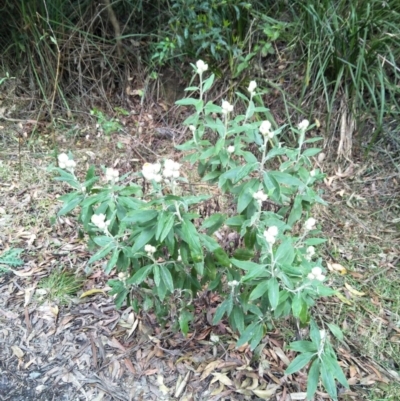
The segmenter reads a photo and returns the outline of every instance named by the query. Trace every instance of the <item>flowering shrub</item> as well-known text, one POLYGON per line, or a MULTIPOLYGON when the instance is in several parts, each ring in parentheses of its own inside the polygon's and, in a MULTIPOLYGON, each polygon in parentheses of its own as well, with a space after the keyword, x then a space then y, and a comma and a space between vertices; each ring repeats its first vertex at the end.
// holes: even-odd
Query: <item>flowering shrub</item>
MULTIPOLYGON (((232 329, 239 333, 238 346, 248 343, 253 350, 273 326, 271 321, 292 315, 303 324, 311 323, 311 342, 303 341, 292 343, 292 349, 303 353, 289 366, 287 372, 292 373, 312 361, 309 377, 309 399, 315 391, 320 375, 329 394, 336 399, 336 387, 331 383, 336 377, 342 384, 346 384, 325 330, 320 332, 311 318, 311 308, 318 297, 331 295, 335 292, 327 286, 321 258, 317 257, 315 247, 324 242, 318 235, 317 220, 310 215, 314 203, 325 204, 314 187, 324 174, 314 168, 311 158, 321 150, 308 146, 322 138, 305 138, 310 122, 303 120, 295 131, 298 146, 291 148, 278 140, 284 127, 275 127, 267 120, 259 121, 259 117, 269 109, 255 105, 253 98, 258 94, 256 81, 249 82, 248 96, 236 94, 249 105, 244 115, 234 115, 235 104, 223 99, 220 106, 204 100, 204 94, 212 87, 214 75, 204 78, 209 66, 200 60, 193 67, 199 78, 199 85, 187 89, 200 96, 182 99, 176 104, 194 107, 196 112, 184 122, 193 136, 187 142, 176 147, 187 155, 182 159, 191 164, 197 164, 198 172, 203 181, 218 185, 222 192, 231 195, 237 212, 232 216, 216 213, 202 220, 194 208, 210 196, 185 194, 186 178, 182 176, 180 163, 170 159, 144 164, 141 171, 132 174, 133 179, 145 179, 150 189, 144 193, 138 184, 119 185, 128 175, 120 177, 118 171, 111 168, 105 169, 105 180, 100 186, 100 178, 95 176, 93 168, 89 169, 84 182, 80 183, 74 173, 75 163, 65 154, 59 155, 58 180, 68 182, 76 191, 62 197, 64 204, 59 213, 64 215, 79 205, 81 209, 79 218, 92 243, 101 248, 88 260, 90 264, 109 255, 105 270, 107 274, 116 269, 119 277, 108 281, 119 307, 125 300, 136 309, 154 309, 161 322, 168 317, 177 317, 181 331, 187 335, 194 310, 192 301, 198 291, 205 288, 219 292, 223 300, 216 310, 213 321, 216 325, 225 315, 232 329), (241 245, 231 253, 217 241, 231 232, 241 236, 241 245)), ((327 325, 335 336, 341 334, 337 326, 327 325)))

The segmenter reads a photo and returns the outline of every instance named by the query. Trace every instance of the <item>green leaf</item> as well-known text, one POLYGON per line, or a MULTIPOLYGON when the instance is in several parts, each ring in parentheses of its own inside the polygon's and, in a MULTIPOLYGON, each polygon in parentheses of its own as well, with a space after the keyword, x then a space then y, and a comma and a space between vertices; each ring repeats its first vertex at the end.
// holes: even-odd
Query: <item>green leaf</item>
POLYGON ((113 242, 107 245, 107 246, 100 250, 91 257, 88 262, 88 265, 92 264, 94 262, 103 258, 113 250, 116 246, 117 245, 113 242))
POLYGON ((231 261, 229 258, 229 257, 225 251, 220 247, 220 248, 216 250, 213 252, 215 260, 222 266, 225 267, 230 267, 231 265, 231 261))
POLYGON ((310 362, 312 358, 316 356, 316 352, 307 352, 299 355, 291 362, 285 371, 285 375, 289 375, 299 371, 310 362))
POLYGON ((310 341, 297 341, 290 343, 290 344, 289 348, 294 351, 299 352, 312 352, 316 353, 318 350, 318 349, 314 343, 310 341))
POLYGON ((318 348, 320 347, 321 339, 320 332, 314 320, 311 320, 310 323, 310 337, 313 342, 318 348))
POLYGON ((322 361, 320 369, 322 382, 326 390, 330 396, 334 401, 337 401, 337 391, 335 383, 334 377, 330 371, 329 371, 328 367, 324 361, 322 361))
POLYGON ((232 313, 234 322, 236 326, 236 327, 240 334, 244 331, 244 314, 242 308, 237 305, 234 305, 232 313))
POLYGON ((58 213, 58 216, 62 216, 67 214, 75 208, 84 198, 83 194, 82 196, 77 196, 77 197, 72 199, 71 201, 66 204, 63 205, 63 206, 58 213))
POLYGON ((123 220, 123 222, 128 223, 142 224, 150 221, 157 217, 158 213, 156 210, 150 210, 146 209, 148 210, 136 210, 128 212, 128 213, 123 220))
POLYGON ((200 241, 199 236, 195 227, 191 221, 184 219, 182 222, 182 235, 183 233, 182 240, 184 241, 189 245, 190 253, 195 263, 200 262, 203 258, 203 252, 200 241))
POLYGON ((216 325, 222 318, 225 313, 229 314, 232 309, 232 300, 230 296, 229 298, 223 301, 218 307, 214 316, 213 320, 213 324, 216 325))
POLYGON ((201 229, 207 229, 207 235, 211 235, 220 228, 223 224, 226 218, 226 214, 216 213, 205 219, 202 224, 201 229))
POLYGON ((318 358, 316 358, 311 365, 311 367, 308 373, 307 386, 307 400, 312 401, 318 386, 320 373, 320 362, 318 358))
POLYGON ((119 256, 121 250, 119 248, 115 248, 106 266, 105 270, 104 270, 106 274, 109 274, 114 267, 117 263, 119 256))
POLYGON ((92 239, 95 244, 101 247, 103 247, 109 244, 115 240, 111 237, 107 236, 96 236, 98 237, 93 237, 92 239))
POLYGON ((132 248, 131 249, 132 254, 134 254, 144 247, 153 238, 155 234, 155 229, 154 227, 150 227, 140 233, 138 237, 136 238, 132 248))
POLYGON ((319 245, 327 241, 326 239, 318 238, 308 238, 304 241, 305 245, 310 246, 319 245))
POLYGON ((280 264, 285 265, 290 265, 293 263, 295 256, 293 243, 291 238, 288 238, 282 242, 278 248, 275 255, 275 261, 280 264))
POLYGON ((265 265, 256 265, 258 266, 248 271, 242 278, 242 282, 245 282, 250 281, 255 279, 268 277, 270 273, 269 272, 265 267, 265 265))
POLYGON ((254 251, 250 249, 246 248, 237 248, 233 254, 233 256, 234 258, 239 260, 244 261, 252 259, 254 256, 254 251))
POLYGON ((153 274, 154 282, 157 287, 160 285, 161 278, 160 273, 160 269, 159 265, 154 265, 153 270, 153 274))
POLYGON ((255 333, 258 322, 253 322, 246 328, 240 337, 236 345, 236 347, 239 347, 245 344, 246 343, 250 343, 250 342, 253 337, 255 333))
POLYGON ((152 264, 143 267, 138 270, 132 277, 127 280, 127 284, 137 284, 137 285, 141 283, 147 278, 149 274, 152 270, 153 269, 153 265, 152 264))
POLYGON ((267 267, 267 264, 260 265, 260 264, 249 261, 243 261, 232 258, 231 257, 230 261, 232 264, 241 269, 248 271, 254 270, 260 266, 265 267, 263 268, 267 267))
POLYGON ((160 270, 161 274, 161 277, 164 283, 166 288, 171 292, 175 291, 174 290, 174 286, 172 277, 171 273, 167 267, 163 266, 160 270))
POLYGON ((185 98, 183 99, 179 99, 179 100, 175 102, 175 104, 183 106, 187 106, 192 105, 194 106, 198 104, 199 100, 198 99, 190 98, 185 98))
POLYGON ((295 187, 303 187, 304 183, 300 180, 294 176, 290 174, 278 171, 271 171, 268 173, 270 177, 272 176, 278 183, 287 185, 295 187))
POLYGON ((343 333, 340 328, 336 325, 331 323, 327 323, 328 326, 333 335, 340 341, 343 341, 344 335, 343 337, 343 333))
POLYGON ((181 331, 184 335, 185 336, 187 336, 189 329, 189 322, 193 320, 193 314, 190 312, 186 310, 182 310, 179 316, 179 323, 181 331))
POLYGON ((254 332, 254 333, 250 342, 250 349, 253 351, 258 345, 261 341, 264 335, 263 325, 260 323, 255 327, 254 332))
POLYGON ((332 348, 331 352, 325 352, 322 358, 322 363, 325 364, 330 373, 341 383, 344 387, 349 388, 349 385, 345 376, 340 366, 337 361, 337 358, 332 348))
POLYGON ((261 297, 268 291, 269 287, 269 281, 265 280, 257 284, 257 285, 250 294, 249 299, 251 301, 257 299, 261 297))
POLYGON ((304 151, 302 155, 306 157, 310 157, 314 156, 319 153, 320 153, 322 149, 318 148, 309 148, 304 151))
POLYGON ((277 306, 279 302, 279 284, 277 279, 272 277, 269 281, 269 285, 268 296, 269 300, 272 310, 274 310, 277 306))
POLYGON ((163 242, 165 238, 166 238, 173 226, 175 221, 175 215, 172 213, 168 212, 164 212, 160 214, 159 215, 156 234, 156 240, 160 242, 163 242))

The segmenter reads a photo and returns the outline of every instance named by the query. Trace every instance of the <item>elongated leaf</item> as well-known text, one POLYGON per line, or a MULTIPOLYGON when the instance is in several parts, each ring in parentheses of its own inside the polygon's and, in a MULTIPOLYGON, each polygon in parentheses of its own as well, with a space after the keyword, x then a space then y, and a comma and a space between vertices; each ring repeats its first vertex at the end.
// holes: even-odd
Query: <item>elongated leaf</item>
POLYGON ((113 268, 114 268, 117 263, 119 256, 120 251, 122 251, 118 248, 115 248, 106 266, 105 270, 104 270, 106 274, 109 274, 113 268))
POLYGON ((257 285, 250 294, 249 299, 249 300, 253 300, 257 299, 261 297, 268 291, 269 287, 269 281, 265 280, 264 280, 257 285))
POLYGON ((232 313, 234 322, 235 322, 236 327, 240 334, 243 333, 244 329, 244 314, 242 308, 236 305, 234 305, 232 313))
POLYGON ((328 326, 333 335, 340 341, 343 341, 343 333, 340 328, 336 325, 331 323, 327 323, 328 326))
POLYGON ((318 350, 316 346, 313 342, 309 341, 297 341, 290 343, 290 349, 299 352, 312 352, 316 353, 318 350))
POLYGON ((101 247, 103 247, 109 244, 115 240, 112 237, 108 236, 96 236, 98 237, 93 237, 92 239, 95 244, 101 247))
POLYGON ((312 358, 316 356, 316 352, 307 352, 299 355, 292 361, 285 371, 285 375, 289 375, 299 371, 300 370, 304 367, 310 362, 312 358))
POLYGON ((71 211, 82 201, 84 197, 82 196, 77 196, 77 197, 73 199, 62 207, 58 213, 59 216, 62 216, 67 214, 71 211))
POLYGON ((253 322, 246 328, 241 336, 238 341, 236 345, 236 347, 239 347, 245 344, 246 343, 250 343, 250 342, 254 335, 256 330, 257 325, 258 327, 258 322, 253 322))
POLYGON ((174 285, 171 273, 167 267, 163 266, 160 270, 161 276, 166 288, 171 292, 175 291, 174 290, 174 285))
POLYGON ((148 265, 139 269, 132 277, 127 280, 127 284, 139 284, 143 282, 148 276, 152 270, 153 269, 153 265, 148 265))
POLYGON ((269 300, 272 310, 274 310, 277 306, 279 302, 279 284, 277 279, 272 277, 269 281, 269 285, 268 296, 269 300))
POLYGON ((316 358, 311 365, 311 367, 308 373, 307 386, 307 400, 312 401, 315 393, 316 392, 319 381, 320 371, 320 362, 318 358, 316 358))
POLYGON ((264 333, 263 325, 260 323, 258 323, 255 328, 254 331, 253 335, 250 342, 250 349, 253 351, 258 345, 261 341, 263 337, 264 333))
POLYGON ((193 320, 193 314, 190 312, 186 310, 184 310, 180 313, 179 318, 179 323, 181 331, 185 336, 187 336, 189 329, 189 322, 193 320))
POLYGON ((154 282, 157 287, 160 285, 161 278, 160 273, 160 267, 158 265, 154 265, 153 270, 153 276, 154 282))
POLYGON ((323 362, 322 361, 320 369, 322 382, 325 388, 325 389, 333 400, 336 401, 338 400, 337 395, 337 390, 333 374, 329 371, 328 366, 323 362))
POLYGON ((137 252, 147 244, 148 244, 150 240, 154 237, 155 233, 155 227, 151 227, 141 232, 141 234, 137 237, 131 250, 132 254, 134 254, 137 252))
POLYGON ((175 214, 166 212, 161 215, 163 217, 159 218, 158 222, 156 236, 156 240, 162 242, 166 238, 173 226, 175 221, 175 214))
POLYGON ((230 260, 232 264, 239 268, 244 270, 249 271, 253 270, 259 267, 259 266, 263 266, 264 268, 268 265, 266 264, 260 265, 260 264, 249 261, 244 261, 231 258, 230 260))
POLYGON ((142 224, 150 221, 157 217, 158 213, 156 210, 135 210, 130 212, 124 217, 123 222, 128 223, 133 223, 142 224))

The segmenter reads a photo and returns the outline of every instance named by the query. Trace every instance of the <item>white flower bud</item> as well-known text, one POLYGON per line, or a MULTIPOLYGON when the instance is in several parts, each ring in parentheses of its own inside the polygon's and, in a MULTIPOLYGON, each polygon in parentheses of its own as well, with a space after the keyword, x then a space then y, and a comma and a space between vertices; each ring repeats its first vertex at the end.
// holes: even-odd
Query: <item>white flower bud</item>
POLYGON ((298 129, 302 131, 306 131, 306 129, 307 129, 309 125, 309 121, 306 119, 302 120, 298 125, 298 129))
POLYGON ((316 275, 316 277, 321 275, 322 273, 322 269, 319 267, 315 267, 313 268, 312 268, 311 272, 315 277, 316 275))
POLYGON ((229 102, 224 100, 223 102, 222 100, 222 113, 226 115, 231 112, 233 111, 233 104, 232 106, 229 102))
POLYGON ((306 220, 304 227, 305 230, 308 231, 312 230, 315 226, 316 224, 316 220, 313 218, 308 218, 310 219, 306 220))
POLYGON ((204 61, 203 60, 199 60, 196 62, 197 72, 200 76, 201 75, 206 71, 208 70, 208 64, 204 63, 204 61))
POLYGON ((117 182, 119 178, 119 171, 115 169, 111 168, 107 168, 106 171, 106 180, 109 182, 117 182))
POLYGON ((272 138, 273 136, 273 134, 271 132, 272 123, 267 120, 266 120, 262 122, 259 128, 260 133, 265 136, 269 136, 268 137, 272 134, 272 138))
POLYGON ((190 124, 189 129, 191 132, 195 132, 196 131, 196 127, 193 125, 191 125, 190 124))
POLYGON ((257 85, 256 80, 255 82, 254 80, 250 82, 249 85, 248 89, 247 89, 250 93, 250 95, 251 93, 252 95, 257 87, 257 85))
POLYGON ((313 177, 316 175, 316 170, 311 170, 310 172, 310 176, 313 177))
POLYGON ((227 152, 231 154, 232 153, 234 153, 235 149, 236 148, 232 145, 231 145, 227 147, 227 152))
POLYGON ((275 236, 277 236, 279 231, 277 227, 276 226, 272 226, 270 227, 269 227, 267 231, 272 235, 275 236))

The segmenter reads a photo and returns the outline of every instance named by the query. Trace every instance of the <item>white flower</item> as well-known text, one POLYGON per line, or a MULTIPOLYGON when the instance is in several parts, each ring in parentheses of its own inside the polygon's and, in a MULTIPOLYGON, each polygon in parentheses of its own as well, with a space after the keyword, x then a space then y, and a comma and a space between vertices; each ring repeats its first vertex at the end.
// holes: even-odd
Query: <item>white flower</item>
POLYGON ((106 180, 110 182, 117 182, 119 178, 119 171, 115 169, 111 168, 107 168, 106 171, 106 180))
POLYGON ((266 194, 261 190, 253 194, 253 198, 257 200, 258 201, 262 202, 267 200, 268 199, 268 195, 266 194))
POLYGON ((158 163, 153 164, 149 163, 145 163, 142 168, 142 174, 145 179, 149 181, 153 180, 157 182, 160 182, 162 178, 160 174, 158 174, 162 166, 158 163))
POLYGON ((315 248, 313 246, 309 246, 306 251, 306 258, 309 262, 315 254, 315 248))
POLYGON ((278 234, 278 229, 276 226, 272 226, 267 229, 269 230, 264 231, 264 236, 267 242, 271 245, 273 245, 276 241, 276 237, 278 234))
POLYGON ((169 177, 177 178, 181 175, 180 174, 179 170, 181 166, 182 165, 170 159, 166 159, 164 163, 164 168, 163 173, 162 173, 165 178, 171 178, 169 177))
POLYGON ((231 112, 233 111, 233 105, 232 105, 227 101, 223 100, 225 101, 222 101, 222 113, 226 115, 231 112))
POLYGON ((260 133, 264 136, 269 137, 267 138, 272 139, 275 133, 271 132, 272 123, 267 120, 266 120, 262 122, 259 128, 260 133))
POLYGON ((152 256, 156 251, 156 248, 153 246, 149 244, 146 244, 144 248, 144 249, 148 256, 152 256))
POLYGON ((316 170, 311 170, 310 172, 310 176, 313 177, 316 175, 316 170))
POLYGON ((257 87, 257 85, 256 80, 255 82, 254 80, 250 82, 249 85, 248 89, 247 89, 250 93, 250 95, 251 93, 252 95, 257 87))
POLYGON ((191 125, 190 124, 189 129, 191 132, 195 132, 196 131, 196 127, 193 125, 191 125))
POLYGON ((72 172, 76 166, 76 162, 74 160, 70 159, 68 155, 64 153, 62 153, 58 155, 58 164, 60 168, 65 169, 66 169, 72 172))
POLYGON ((298 125, 298 129, 302 131, 306 131, 306 129, 307 129, 309 125, 309 121, 306 119, 302 120, 298 125))
POLYGON ((316 220, 313 218, 308 218, 310 219, 306 220, 304 227, 306 231, 310 231, 311 230, 315 227, 316 223, 316 220))
POLYGON ((69 158, 67 154, 63 153, 62 153, 58 155, 58 161, 59 167, 63 169, 66 168, 66 163, 68 162, 69 158))
POLYGON ((219 341, 219 336, 215 335, 216 334, 211 333, 210 337, 210 341, 213 343, 218 343, 219 341))
POLYGON ((91 222, 102 231, 105 231, 109 225, 111 220, 105 221, 106 217, 104 214, 94 214, 91 218, 91 222))
POLYGON ((312 268, 311 273, 309 273, 307 277, 311 280, 316 280, 321 281, 321 282, 325 280, 326 276, 322 274, 322 270, 319 266, 312 268))
POLYGON ((206 71, 208 70, 208 64, 204 63, 204 61, 203 60, 199 60, 196 62, 197 72, 200 76, 201 75, 206 71))
POLYGON ((232 145, 231 145, 227 147, 227 152, 230 153, 234 153, 235 149, 236 148, 232 145))
POLYGON ((233 281, 228 282, 228 286, 233 287, 235 287, 239 285, 240 284, 237 280, 233 280, 233 281))

